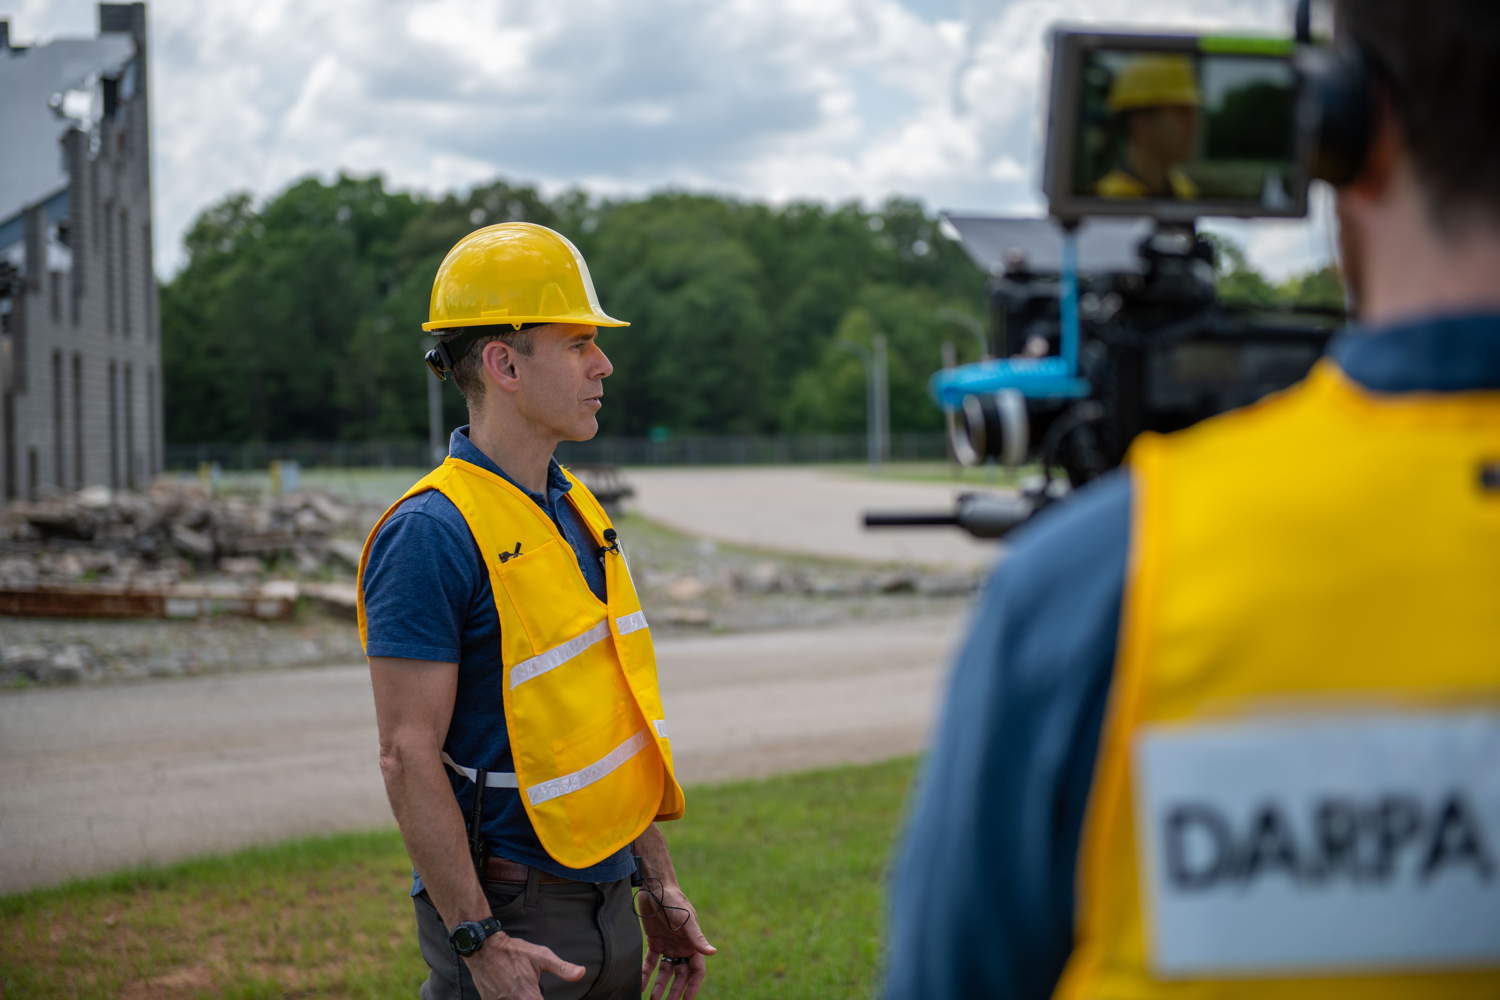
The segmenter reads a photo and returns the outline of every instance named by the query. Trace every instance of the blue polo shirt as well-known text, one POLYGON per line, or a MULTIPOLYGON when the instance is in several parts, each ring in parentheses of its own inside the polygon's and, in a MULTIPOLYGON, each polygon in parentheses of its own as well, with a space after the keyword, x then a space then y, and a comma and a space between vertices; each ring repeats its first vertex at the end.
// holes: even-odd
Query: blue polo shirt
MULTIPOLYGON (((500 624, 487 569, 464 517, 442 493, 432 489, 405 500, 382 526, 372 543, 363 579, 368 628, 367 655, 459 664, 458 686, 444 750, 459 765, 491 771, 514 771, 503 708, 501 685, 500 624)), ((481 828, 488 852, 578 881, 605 882, 628 877, 635 868, 629 846, 589 869, 570 869, 555 862, 540 844, 516 789, 486 788, 481 828)), ((450 455, 498 475, 522 489, 551 518, 572 547, 588 585, 598 598, 605 600, 605 578, 596 543, 567 495, 571 486, 555 459, 550 462, 545 494, 528 492, 472 443, 465 425, 450 435, 450 455)), ((448 777, 467 823, 472 812, 475 785, 447 768, 448 777)), ((414 877, 413 896, 423 889, 419 874, 414 877)))
MULTIPOLYGON (((1015 533, 1010 553, 992 575, 980 597, 957 661, 891 881, 886 995, 889 1000, 1000 997, 1027 1000, 1050 997, 1071 951, 1074 927, 1075 863, 1112 676, 1130 539, 1131 481, 1123 470, 1101 478, 1015 533)), ((1450 316, 1342 335, 1330 345, 1330 356, 1348 376, 1371 391, 1390 394, 1500 391, 1500 313, 1450 316)))

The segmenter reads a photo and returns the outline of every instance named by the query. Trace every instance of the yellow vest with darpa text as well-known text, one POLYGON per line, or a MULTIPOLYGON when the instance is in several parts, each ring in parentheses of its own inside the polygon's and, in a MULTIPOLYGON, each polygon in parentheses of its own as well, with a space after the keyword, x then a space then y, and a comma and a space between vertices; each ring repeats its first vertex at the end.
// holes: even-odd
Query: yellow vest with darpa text
MULTIPOLYGON (((385 520, 406 498, 433 488, 448 498, 465 518, 487 567, 500 623, 503 707, 515 768, 514 785, 543 848, 562 865, 581 869, 602 861, 640 835, 654 821, 681 817, 686 800, 675 778, 650 633, 630 574, 619 549, 605 554, 607 604, 596 599, 579 568, 574 551, 547 514, 512 483, 473 464, 449 457, 388 509, 367 539, 360 569, 361 582, 371 543, 385 520)), ((568 496, 601 548, 610 522, 601 505, 577 479, 565 471, 572 486, 568 496)), ((367 637, 362 589, 358 615, 362 641, 367 637)), ((473 772, 450 760, 450 765, 474 778, 473 772)))
POLYGON ((1144 1000, 1148 998, 1436 998, 1474 1000, 1500 998, 1500 497, 1489 470, 1500 461, 1500 392, 1376 394, 1363 390, 1326 359, 1298 387, 1178 434, 1141 437, 1129 456, 1134 488, 1131 552, 1114 680, 1081 839, 1074 951, 1055 995, 1071 1000, 1144 1000))

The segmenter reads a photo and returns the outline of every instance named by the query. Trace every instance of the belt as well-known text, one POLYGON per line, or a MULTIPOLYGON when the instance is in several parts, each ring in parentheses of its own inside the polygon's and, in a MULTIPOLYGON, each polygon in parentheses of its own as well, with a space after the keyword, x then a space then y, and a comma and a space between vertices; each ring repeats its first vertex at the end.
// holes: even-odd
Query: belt
POLYGON ((538 884, 560 884, 573 882, 574 880, 554 875, 502 857, 492 855, 486 858, 484 876, 486 881, 521 883, 528 881, 529 873, 536 870, 538 884))

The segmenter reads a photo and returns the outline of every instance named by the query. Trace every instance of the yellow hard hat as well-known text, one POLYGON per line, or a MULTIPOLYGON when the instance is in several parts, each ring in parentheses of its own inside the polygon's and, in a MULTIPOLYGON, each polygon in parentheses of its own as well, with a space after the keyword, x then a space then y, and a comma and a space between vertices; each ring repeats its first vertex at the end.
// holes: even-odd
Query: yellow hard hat
POLYGON ((1168 106, 1200 106, 1201 100, 1191 61, 1187 55, 1162 54, 1135 57, 1116 74, 1107 99, 1108 111, 1115 112, 1151 107, 1168 106))
POLYGON ((585 259, 568 239, 548 227, 526 222, 506 222, 482 228, 462 238, 448 253, 438 268, 431 293, 429 320, 421 325, 424 332, 471 326, 509 324, 562 323, 614 327, 629 326, 627 322, 609 316, 600 306, 585 259))

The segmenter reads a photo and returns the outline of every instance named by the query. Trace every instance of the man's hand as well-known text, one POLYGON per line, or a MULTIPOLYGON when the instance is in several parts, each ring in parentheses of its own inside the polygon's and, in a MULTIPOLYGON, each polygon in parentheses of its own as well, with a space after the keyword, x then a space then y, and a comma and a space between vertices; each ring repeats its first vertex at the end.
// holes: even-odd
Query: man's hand
POLYGON ((538 978, 547 971, 566 981, 578 981, 585 973, 585 967, 564 961, 549 949, 502 933, 487 938, 479 950, 465 959, 481 1000, 543 1000, 538 978))
POLYGON ((642 966, 641 989, 644 994, 654 971, 656 978, 649 1000, 693 1000, 706 976, 706 956, 715 954, 717 949, 707 941, 700 928, 694 908, 676 884, 663 884, 657 879, 651 877, 637 895, 637 904, 647 941, 647 952, 642 966), (674 962, 669 959, 687 959, 674 962))

